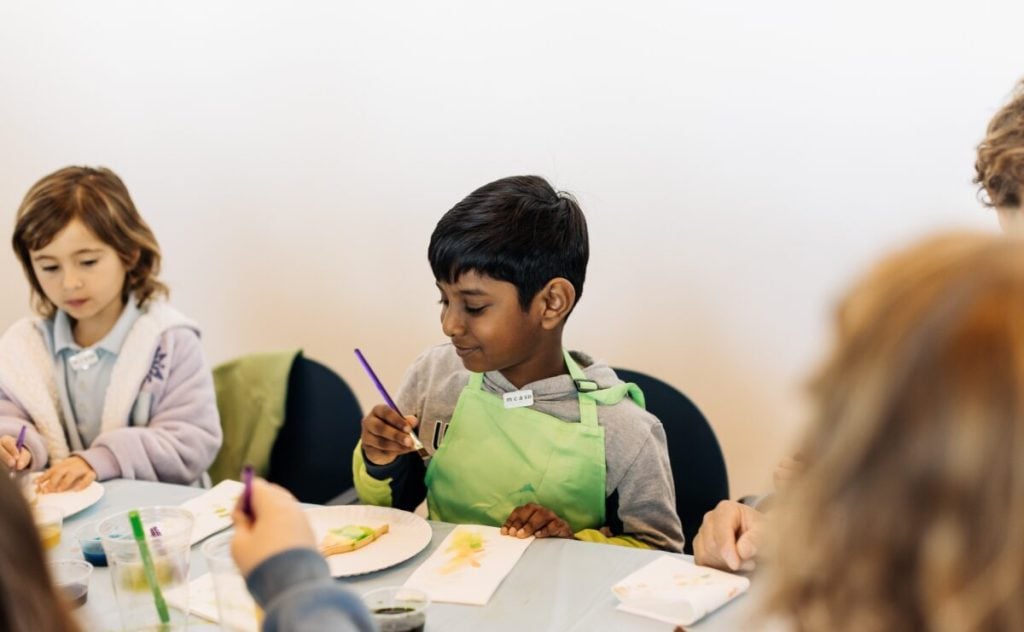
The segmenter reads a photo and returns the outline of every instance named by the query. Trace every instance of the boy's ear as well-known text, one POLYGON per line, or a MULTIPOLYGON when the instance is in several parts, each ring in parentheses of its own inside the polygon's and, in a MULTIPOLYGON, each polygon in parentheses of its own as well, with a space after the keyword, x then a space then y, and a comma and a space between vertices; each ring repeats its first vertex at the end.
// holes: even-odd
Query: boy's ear
POLYGON ((553 330, 564 322, 575 304, 576 298, 576 292, 571 282, 564 278, 558 277, 548 282, 538 294, 537 299, 541 305, 541 325, 544 329, 553 330))

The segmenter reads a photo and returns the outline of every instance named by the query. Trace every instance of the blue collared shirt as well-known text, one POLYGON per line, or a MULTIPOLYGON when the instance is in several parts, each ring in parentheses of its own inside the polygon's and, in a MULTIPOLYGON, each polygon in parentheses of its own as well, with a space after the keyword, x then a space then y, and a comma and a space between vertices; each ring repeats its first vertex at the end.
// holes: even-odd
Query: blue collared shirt
POLYGON ((58 365, 57 379, 66 418, 70 412, 80 437, 69 437, 74 450, 88 448, 100 433, 104 403, 112 371, 125 339, 140 314, 134 299, 128 301, 114 326, 103 339, 84 350, 73 338, 71 318, 60 309, 52 322, 51 347, 58 365), (96 361, 89 366, 72 361, 72 357, 90 350, 96 354, 96 361), (81 446, 75 446, 80 440, 81 446))

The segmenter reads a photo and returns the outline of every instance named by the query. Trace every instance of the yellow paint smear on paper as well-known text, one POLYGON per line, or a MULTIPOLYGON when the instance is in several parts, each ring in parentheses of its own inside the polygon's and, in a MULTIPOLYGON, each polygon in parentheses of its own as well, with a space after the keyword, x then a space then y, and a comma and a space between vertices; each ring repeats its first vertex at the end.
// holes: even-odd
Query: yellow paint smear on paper
POLYGON ((446 551, 450 556, 447 562, 438 572, 442 575, 448 575, 468 567, 476 568, 480 567, 479 559, 485 551, 483 536, 478 531, 464 530, 455 533, 446 551))

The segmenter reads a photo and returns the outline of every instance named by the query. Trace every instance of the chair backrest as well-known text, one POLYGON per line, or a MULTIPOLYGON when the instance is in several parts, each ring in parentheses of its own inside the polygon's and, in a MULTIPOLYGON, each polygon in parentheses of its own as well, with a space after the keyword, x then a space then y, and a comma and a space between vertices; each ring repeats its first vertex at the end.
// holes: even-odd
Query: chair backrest
POLYGON ((615 372, 622 381, 636 383, 644 393, 647 410, 659 418, 665 429, 676 495, 676 509, 681 521, 686 540, 684 552, 692 554, 692 542, 701 524, 704 514, 714 508, 718 502, 729 497, 728 480, 724 457, 713 430, 703 414, 690 399, 674 387, 652 376, 629 370, 615 368, 615 372))
POLYGON ((352 390, 336 373, 324 365, 300 355, 296 358, 289 375, 285 419, 271 452, 268 479, 288 489, 302 502, 323 504, 353 487, 351 456, 360 436, 362 415, 362 410, 352 390))

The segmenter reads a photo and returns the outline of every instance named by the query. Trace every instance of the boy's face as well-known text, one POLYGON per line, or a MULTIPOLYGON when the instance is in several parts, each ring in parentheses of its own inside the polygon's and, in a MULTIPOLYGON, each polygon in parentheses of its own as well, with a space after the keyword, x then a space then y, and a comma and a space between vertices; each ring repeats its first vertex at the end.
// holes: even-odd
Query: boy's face
POLYGON ((516 286, 473 271, 466 271, 453 284, 438 280, 437 285, 441 293, 441 321, 444 334, 450 338, 465 367, 472 372, 502 371, 507 377, 535 357, 542 342, 541 308, 534 304, 528 312, 522 311, 516 286))
POLYGON ((61 230, 50 243, 38 250, 29 251, 34 273, 47 298, 79 323, 94 321, 110 321, 111 327, 122 311, 121 295, 126 276, 126 268, 115 250, 96 236, 86 225, 76 218, 61 230))

